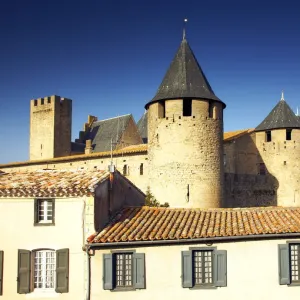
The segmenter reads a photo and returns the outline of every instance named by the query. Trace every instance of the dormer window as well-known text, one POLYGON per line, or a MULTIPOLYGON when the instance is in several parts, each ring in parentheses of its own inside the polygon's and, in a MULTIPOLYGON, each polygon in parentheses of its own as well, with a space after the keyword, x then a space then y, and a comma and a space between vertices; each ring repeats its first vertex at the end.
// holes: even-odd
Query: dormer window
POLYGON ((292 139, 291 135, 292 131, 291 129, 286 129, 286 140, 291 140, 292 139))
POLYGON ((271 131, 266 131, 266 142, 271 142, 272 138, 271 135, 271 131))

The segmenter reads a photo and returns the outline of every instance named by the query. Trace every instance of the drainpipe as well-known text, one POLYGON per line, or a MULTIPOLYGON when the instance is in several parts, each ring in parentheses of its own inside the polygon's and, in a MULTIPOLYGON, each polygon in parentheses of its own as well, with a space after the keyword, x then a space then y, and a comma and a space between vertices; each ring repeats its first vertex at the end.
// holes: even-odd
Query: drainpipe
POLYGON ((87 283, 86 287, 87 289, 86 296, 86 300, 90 300, 90 260, 89 247, 86 247, 87 264, 87 283))
POLYGON ((87 283, 86 287, 87 289, 86 296, 86 300, 90 300, 90 296, 91 282, 91 256, 94 256, 95 254, 94 249, 92 253, 90 253, 90 246, 86 246, 86 250, 87 262, 87 283))

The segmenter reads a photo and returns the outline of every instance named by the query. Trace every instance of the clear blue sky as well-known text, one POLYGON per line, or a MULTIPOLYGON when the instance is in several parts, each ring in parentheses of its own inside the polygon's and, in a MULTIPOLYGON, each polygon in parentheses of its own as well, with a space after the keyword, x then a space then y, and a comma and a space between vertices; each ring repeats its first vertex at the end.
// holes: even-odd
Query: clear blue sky
POLYGON ((144 106, 154 95, 181 41, 182 35, 183 19, 188 17, 187 38, 216 95, 228 105, 225 111, 225 131, 255 127, 260 123, 280 99, 281 90, 285 89, 285 98, 294 111, 300 104, 300 7, 296 0, 276 1, 220 1, 135 0, 46 1, 2 0, 0 5, 0 115, 1 163, 27 160, 29 144, 29 104, 31 99, 55 94, 73 99, 73 116, 72 135, 74 140, 90 113, 101 119, 132 113, 136 122, 144 112, 144 106))

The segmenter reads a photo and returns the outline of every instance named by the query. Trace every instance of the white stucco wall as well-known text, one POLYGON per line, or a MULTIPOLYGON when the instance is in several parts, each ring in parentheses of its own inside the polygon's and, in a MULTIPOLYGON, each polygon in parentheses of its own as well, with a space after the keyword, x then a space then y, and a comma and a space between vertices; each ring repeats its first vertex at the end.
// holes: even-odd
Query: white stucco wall
POLYGON ((58 299, 65 300, 84 299, 85 291, 84 275, 85 263, 85 254, 82 250, 83 240, 83 215, 84 203, 86 199, 80 198, 55 199, 55 226, 34 226, 34 199, 6 199, 0 198, 0 250, 4 250, 3 287, 3 294, 0 298, 1 300, 38 299, 58 299), (53 292, 49 294, 38 294, 34 292, 26 294, 17 294, 17 283, 18 249, 34 250, 38 248, 50 248, 55 250, 65 248, 69 248, 69 293, 59 294, 53 292))
POLYGON ((146 269, 146 289, 142 290, 128 291, 111 291, 103 290, 102 281, 102 253, 110 253, 110 250, 97 250, 95 256, 91 258, 92 266, 91 272, 92 276, 91 300, 107 299, 112 300, 118 299, 127 300, 141 299, 145 300, 164 299, 180 300, 185 299, 235 300, 240 299, 246 300, 289 299, 299 299, 300 291, 300 286, 293 286, 279 285, 278 272, 278 244, 284 244, 288 240, 261 240, 259 241, 235 242, 220 243, 214 244, 211 247, 217 247, 218 250, 227 250, 227 287, 221 287, 213 289, 196 289, 182 288, 181 283, 181 251, 185 250, 189 250, 189 247, 206 247, 202 244, 161 246, 129 248, 137 250, 135 252, 145 253, 146 269))

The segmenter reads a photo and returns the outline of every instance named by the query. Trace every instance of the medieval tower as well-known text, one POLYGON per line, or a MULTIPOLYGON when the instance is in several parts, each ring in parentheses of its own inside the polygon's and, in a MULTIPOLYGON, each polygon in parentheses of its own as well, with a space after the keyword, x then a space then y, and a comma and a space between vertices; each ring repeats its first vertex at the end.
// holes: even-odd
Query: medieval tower
POLYGON ((30 107, 30 160, 54 158, 57 157, 70 155, 71 151, 71 133, 72 111, 72 100, 64 98, 55 95, 53 96, 31 100, 30 107))
POLYGON ((278 206, 300 206, 300 192, 299 188, 300 180, 300 119, 292 110, 286 102, 283 93, 281 99, 264 120, 256 127, 255 131, 256 145, 259 155, 259 165, 265 169, 266 175, 274 176, 277 179, 278 183, 277 189, 276 200, 278 206))
POLYGON ((226 106, 214 93, 187 41, 184 37, 180 46, 155 96, 145 107, 148 112, 148 152, 149 184, 151 191, 158 201, 163 202, 167 200, 172 207, 195 207, 208 208, 219 207, 223 205, 223 189, 224 177, 223 154, 223 110, 226 106))

